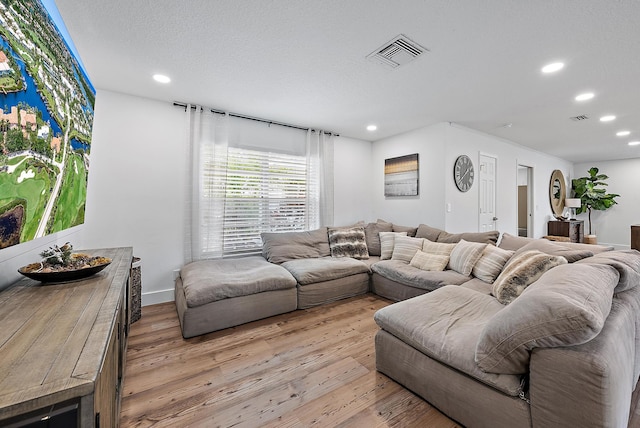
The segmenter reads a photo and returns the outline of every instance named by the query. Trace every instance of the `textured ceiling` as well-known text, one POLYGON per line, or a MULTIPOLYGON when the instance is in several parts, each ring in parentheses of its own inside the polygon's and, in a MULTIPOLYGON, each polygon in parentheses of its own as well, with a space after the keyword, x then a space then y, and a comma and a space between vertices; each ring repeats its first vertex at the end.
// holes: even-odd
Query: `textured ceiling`
POLYGON ((322 0, 312 1, 290 0, 55 0, 95 87, 159 100, 192 102, 237 113, 337 132, 341 135, 373 141, 442 121, 455 122, 575 162, 640 157, 640 147, 627 147, 627 141, 640 140, 640 25, 640 0, 548 0, 526 1, 500 0, 322 0), (431 51, 406 65, 392 70, 364 58, 401 32, 431 51), (541 66, 558 60, 566 63, 564 70, 552 75, 542 75, 541 66), (156 72, 172 77, 170 85, 160 85, 150 78, 156 72), (581 103, 574 101, 575 95, 588 90, 596 94, 594 99, 581 103), (604 114, 615 114, 618 120, 605 124, 597 119, 604 114), (628 138, 615 137, 615 132, 624 128, 633 132, 628 138), (585 114, 591 119, 575 123, 568 118, 585 114), (370 122, 379 125, 376 133, 364 130, 370 122))

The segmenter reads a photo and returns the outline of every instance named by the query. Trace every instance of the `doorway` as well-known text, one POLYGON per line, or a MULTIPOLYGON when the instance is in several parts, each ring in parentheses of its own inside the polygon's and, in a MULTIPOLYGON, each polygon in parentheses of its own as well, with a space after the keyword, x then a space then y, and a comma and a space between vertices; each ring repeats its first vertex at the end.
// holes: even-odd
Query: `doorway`
POLYGON ((517 236, 526 237, 532 237, 533 226, 532 222, 533 218, 532 212, 533 202, 533 168, 529 166, 518 164, 517 169, 517 236))

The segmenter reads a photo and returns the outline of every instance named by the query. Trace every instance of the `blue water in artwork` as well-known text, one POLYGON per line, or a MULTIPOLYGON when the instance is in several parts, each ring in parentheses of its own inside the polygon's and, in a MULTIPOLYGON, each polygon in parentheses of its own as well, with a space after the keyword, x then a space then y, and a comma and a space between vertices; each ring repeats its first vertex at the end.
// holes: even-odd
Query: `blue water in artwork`
POLYGON ((18 65, 27 85, 27 90, 5 94, 0 93, 0 108, 10 107, 21 102, 38 109, 42 114, 42 118, 45 122, 49 122, 52 131, 54 135, 62 135, 62 131, 59 125, 50 114, 42 98, 36 89, 36 85, 34 80, 25 70, 25 65, 23 61, 14 51, 4 38, 0 38, 0 46, 12 56, 18 65))
POLYGON ((74 151, 79 150, 87 151, 90 149, 90 145, 75 138, 74 138, 72 139, 71 140, 71 146, 74 151))

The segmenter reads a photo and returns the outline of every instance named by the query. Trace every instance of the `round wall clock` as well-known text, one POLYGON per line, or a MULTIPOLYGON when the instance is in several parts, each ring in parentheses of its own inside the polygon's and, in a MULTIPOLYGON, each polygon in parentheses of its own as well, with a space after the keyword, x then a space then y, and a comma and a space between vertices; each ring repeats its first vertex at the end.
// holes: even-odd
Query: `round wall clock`
POLYGON ((473 164, 470 158, 465 155, 461 155, 455 160, 453 175, 454 173, 454 180, 457 187, 461 192, 466 192, 472 187, 474 179, 474 169, 473 164))

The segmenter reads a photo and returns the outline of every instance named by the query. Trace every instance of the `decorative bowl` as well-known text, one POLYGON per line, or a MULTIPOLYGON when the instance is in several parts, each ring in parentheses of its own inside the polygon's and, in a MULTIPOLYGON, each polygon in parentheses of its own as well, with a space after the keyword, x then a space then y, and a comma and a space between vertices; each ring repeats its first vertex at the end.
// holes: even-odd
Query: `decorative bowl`
POLYGON ((22 267, 17 271, 21 274, 29 278, 45 283, 55 283, 64 282, 82 279, 93 275, 103 270, 111 263, 111 259, 104 258, 104 262, 91 266, 74 269, 55 271, 49 271, 45 272, 33 270, 34 266, 41 266, 41 263, 33 263, 22 267))

